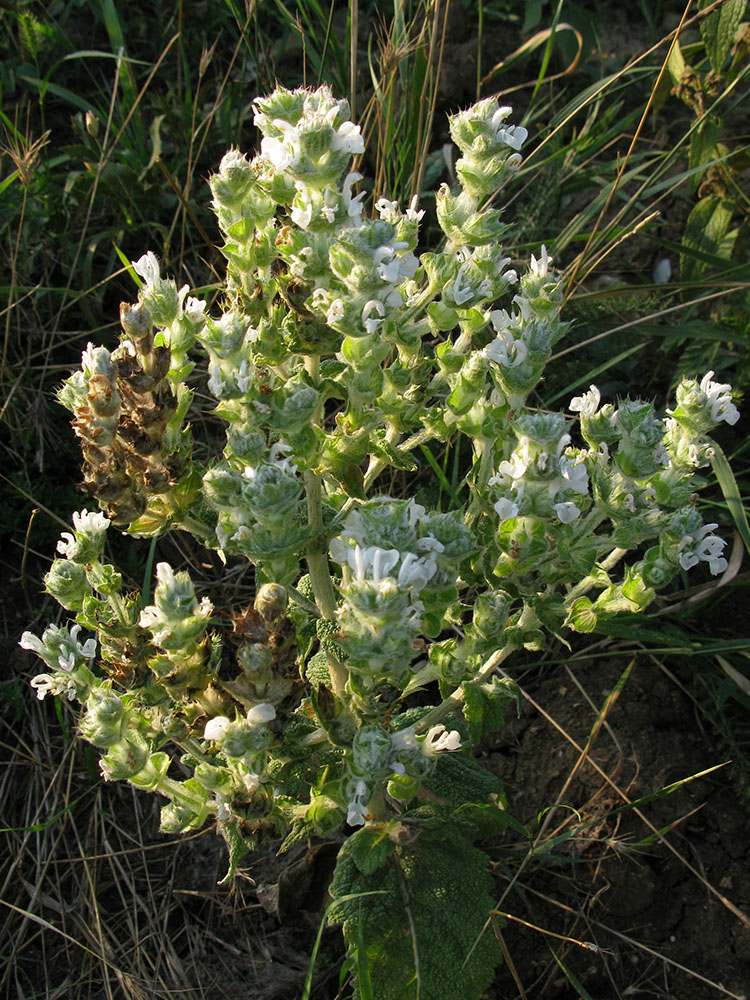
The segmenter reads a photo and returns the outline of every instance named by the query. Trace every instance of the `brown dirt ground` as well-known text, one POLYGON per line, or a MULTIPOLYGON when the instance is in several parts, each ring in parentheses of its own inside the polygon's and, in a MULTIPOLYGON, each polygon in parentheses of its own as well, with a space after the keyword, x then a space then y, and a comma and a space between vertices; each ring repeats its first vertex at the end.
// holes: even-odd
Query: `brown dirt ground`
POLYGON ((591 945, 590 949, 546 935, 510 920, 502 933, 516 972, 516 982, 507 964, 498 974, 493 1000, 512 1000, 525 995, 536 1000, 559 1000, 580 995, 550 954, 552 948, 589 994, 594 998, 656 996, 687 1000, 712 1000, 723 995, 746 996, 750 990, 750 883, 747 805, 738 799, 729 765, 683 785, 669 795, 616 815, 618 807, 726 762, 726 754, 706 730, 695 704, 649 656, 638 657, 616 703, 611 707, 585 758, 582 753, 598 715, 629 661, 579 663, 568 668, 552 667, 522 684, 533 700, 485 749, 483 764, 503 778, 510 812, 528 826, 554 801, 562 806, 542 821, 548 823, 543 842, 555 834, 569 833, 569 839, 549 848, 549 856, 534 858, 520 874, 512 891, 497 864, 499 898, 506 895, 500 908, 541 928, 591 945))

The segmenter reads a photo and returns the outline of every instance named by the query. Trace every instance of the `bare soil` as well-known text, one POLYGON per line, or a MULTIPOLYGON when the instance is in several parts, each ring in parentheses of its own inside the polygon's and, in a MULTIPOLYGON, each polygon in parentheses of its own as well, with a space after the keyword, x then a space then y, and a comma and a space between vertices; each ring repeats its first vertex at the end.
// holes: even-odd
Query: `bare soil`
POLYGON ((509 891, 510 866, 497 864, 500 909, 514 914, 502 932, 516 975, 508 962, 498 975, 493 1000, 521 997, 556 1000, 583 995, 573 985, 575 978, 592 998, 655 996, 687 1000, 712 1000, 723 995, 746 997, 750 991, 750 878, 747 804, 739 799, 726 753, 715 741, 694 701, 650 656, 637 657, 619 696, 596 729, 597 718, 628 665, 627 659, 552 667, 523 683, 528 699, 521 717, 505 728, 485 751, 484 764, 503 778, 511 814, 532 827, 542 813, 544 853, 529 862, 509 891), (672 793, 619 812, 622 807, 682 781, 672 793), (557 939, 519 923, 519 919, 571 940, 557 939), (570 973, 566 975, 550 952, 554 951, 570 973), (560 807, 546 815, 541 812, 554 802, 560 807))

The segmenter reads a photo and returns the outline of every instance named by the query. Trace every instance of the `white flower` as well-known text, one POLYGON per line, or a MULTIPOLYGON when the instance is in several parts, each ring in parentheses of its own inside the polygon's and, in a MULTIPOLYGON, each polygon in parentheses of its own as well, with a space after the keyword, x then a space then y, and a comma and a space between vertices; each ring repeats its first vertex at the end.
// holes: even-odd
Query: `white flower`
POLYGON ((210 374, 208 382, 208 386, 209 390, 217 399, 221 399, 224 391, 228 384, 222 377, 223 373, 220 367, 217 363, 211 363, 210 368, 210 374))
POLYGON ((353 548, 349 547, 347 554, 347 561, 354 573, 356 579, 363 580, 369 578, 377 583, 389 575, 390 571, 396 566, 400 558, 400 553, 397 549, 384 550, 374 546, 363 549, 358 543, 353 548))
POLYGON ((271 721, 276 718, 276 712, 274 706, 269 703, 260 703, 248 711, 247 716, 248 722, 252 725, 260 725, 271 721))
POLYGON ((340 537, 336 536, 330 540, 329 547, 329 552, 332 559, 341 565, 345 565, 348 561, 349 553, 353 547, 340 537))
POLYGON ((502 498, 494 504, 494 508, 501 522, 516 517, 519 511, 518 504, 507 498, 502 498))
POLYGON ((552 505, 555 512, 559 520, 563 523, 570 523, 578 518, 581 512, 577 506, 571 502, 565 502, 563 503, 557 503, 552 505))
POLYGON ((339 128, 332 140, 330 148, 334 151, 340 151, 351 154, 359 154, 364 152, 364 140, 361 134, 359 125, 356 125, 350 121, 345 121, 339 128))
POLYGON ((503 485, 506 479, 510 479, 514 490, 520 486, 529 466, 530 462, 527 449, 521 448, 512 454, 510 460, 505 460, 500 463, 498 467, 498 473, 489 480, 489 485, 503 485))
POLYGON ((297 468, 291 459, 285 456, 292 451, 291 446, 282 442, 275 442, 270 449, 270 460, 280 466, 281 470, 294 476, 297 472, 297 468))
POLYGON ((311 223, 313 210, 313 205, 307 194, 306 189, 298 190, 293 203, 290 220, 305 231, 311 223))
MULTIPOLYGON (((314 254, 312 247, 303 247, 297 255, 290 255, 291 264, 290 267, 290 272, 297 277, 304 276, 306 266, 310 259, 314 254)), ((320 289, 316 289, 312 296, 323 291, 320 289)))
POLYGON ((350 218, 360 218, 362 211, 362 207, 360 203, 366 193, 363 191, 353 197, 351 193, 352 186, 358 181, 362 179, 362 175, 356 172, 351 172, 346 175, 342 189, 342 201, 347 213, 350 218))
POLYGON ((248 372, 248 359, 244 357, 237 372, 236 379, 239 390, 244 393, 247 392, 254 378, 254 372, 248 372))
POLYGON ((422 745, 423 753, 427 756, 433 756, 443 751, 453 752, 461 748, 460 733, 455 730, 447 732, 445 726, 441 724, 431 728, 427 733, 422 745))
POLYGON ((549 256, 545 245, 541 245, 541 255, 538 261, 532 253, 529 273, 538 277, 546 277, 548 274, 549 266, 552 262, 552 258, 549 256))
POLYGON ((226 822, 231 819, 232 814, 228 799, 218 794, 215 801, 216 806, 217 818, 220 822, 226 822))
POLYGON ((324 203, 321 209, 321 213, 330 225, 335 221, 336 208, 338 207, 338 198, 336 193, 331 187, 326 187, 324 194, 324 203))
POLYGON ((77 544, 76 540, 72 534, 68 532, 61 532, 61 539, 57 542, 56 551, 67 558, 68 558, 75 554, 77 548, 77 544))
POLYGON ((376 272, 383 281, 393 284, 399 281, 400 267, 400 261, 395 255, 395 249, 391 246, 381 246, 375 250, 374 257, 374 263, 376 272))
POLYGON ((36 652, 42 658, 46 648, 46 647, 40 638, 28 631, 24 631, 21 638, 19 645, 24 649, 36 652))
POLYGON ((297 165, 301 156, 300 134, 297 128, 282 119, 274 119, 273 123, 282 133, 282 139, 270 137, 264 138, 261 143, 261 154, 272 162, 274 167, 280 171, 297 165))
POLYGON ((413 727, 408 727, 391 734, 391 742, 393 751, 396 753, 403 751, 408 751, 415 750, 418 746, 415 732, 413 727))
POLYGON ((515 150, 520 150, 528 135, 527 129, 521 126, 511 125, 504 125, 505 120, 511 112, 512 108, 505 106, 499 108, 494 114, 491 120, 491 124, 494 129, 496 139, 502 142, 515 150))
POLYGON ((376 202, 374 207, 378 212, 381 219, 395 226, 400 219, 400 213, 397 201, 391 201, 385 198, 381 198, 376 202))
POLYGON ((160 282, 160 270, 157 258, 153 252, 149 251, 136 261, 131 263, 137 274, 146 282, 147 286, 152 286, 160 282))
POLYGON ((260 786, 260 776, 250 772, 245 772, 243 768, 240 775, 244 789, 250 794, 254 793, 260 786))
POLYGON ((710 572, 714 575, 718 575, 724 572, 728 566, 728 561, 720 555, 726 544, 725 540, 710 533, 719 526, 716 522, 701 527, 695 536, 689 535, 683 536, 678 546, 679 557, 679 564, 686 571, 703 561, 708 562, 710 572))
POLYGON ((457 305, 462 305, 474 296, 474 291, 470 283, 464 283, 466 267, 463 264, 459 269, 451 290, 452 296, 457 305))
POLYGON ((365 798, 368 794, 368 789, 365 781, 359 780, 355 786, 352 797, 348 804, 347 819, 347 823, 351 826, 359 826, 364 824, 367 817, 365 798))
POLYGON ((231 724, 230 720, 226 717, 222 716, 218 716, 208 721, 204 729, 203 739, 211 741, 220 741, 226 734, 231 724))
POLYGON ((560 471, 564 486, 581 495, 587 495, 588 491, 588 473, 585 464, 581 462, 574 463, 563 456, 560 460, 560 471))
POLYGON ((55 693, 55 683, 54 679, 51 675, 42 673, 36 676, 30 681, 30 686, 36 691, 37 699, 42 701, 49 692, 55 693))
MULTIPOLYGON (((528 354, 528 349, 523 340, 515 340, 510 330, 502 330, 495 339, 483 349, 482 355, 490 360, 505 367, 512 368, 520 366, 525 360, 528 354)), ((489 315, 495 326, 495 317, 499 317, 503 311, 494 311, 489 315)))
POLYGON ((597 412, 601 399, 601 394, 597 387, 592 384, 589 389, 589 391, 581 396, 575 397, 570 401, 569 408, 571 412, 579 412, 583 416, 592 416, 597 412))
POLYGON ((419 222, 425 214, 425 210, 417 210, 418 200, 418 195, 415 194, 412 199, 409 206, 405 214, 407 219, 414 222, 419 222))
POLYGON ((326 323, 331 326, 340 321, 344 316, 344 303, 340 298, 336 298, 331 304, 327 312, 326 323))
POLYGON ((427 558, 420 558, 408 551, 403 558, 398 577, 398 586, 402 589, 413 589, 420 591, 435 574, 437 570, 434 553, 430 554, 427 558))
POLYGON ((724 421, 731 425, 735 424, 739 420, 740 414, 732 402, 731 391, 731 385, 712 382, 714 371, 709 371, 700 382, 700 389, 707 395, 707 400, 711 407, 712 419, 717 422, 724 421))
POLYGON ((430 534, 421 538, 416 541, 416 548, 421 552, 433 552, 440 553, 445 550, 445 546, 441 543, 431 534, 430 534))
POLYGON ((186 320, 193 325, 197 325, 203 322, 206 308, 206 302, 190 295, 187 297, 183 307, 183 315, 186 320))
POLYGON ((86 508, 81 511, 73 513, 72 518, 74 529, 82 534, 93 535, 103 534, 110 525, 110 521, 102 512, 89 512, 86 508))
POLYGON ((365 328, 369 334, 375 334, 382 323, 385 315, 385 307, 379 300, 371 299, 366 302, 363 308, 361 317, 365 328), (378 318, 371 318, 374 312, 378 318))
POLYGON ((402 253, 399 257, 400 276, 401 280, 413 278, 419 267, 419 262, 416 256, 412 252, 402 253))
POLYGON ((672 269, 669 258, 661 258, 654 266, 652 274, 652 280, 654 284, 663 284, 668 283, 671 277, 672 269))

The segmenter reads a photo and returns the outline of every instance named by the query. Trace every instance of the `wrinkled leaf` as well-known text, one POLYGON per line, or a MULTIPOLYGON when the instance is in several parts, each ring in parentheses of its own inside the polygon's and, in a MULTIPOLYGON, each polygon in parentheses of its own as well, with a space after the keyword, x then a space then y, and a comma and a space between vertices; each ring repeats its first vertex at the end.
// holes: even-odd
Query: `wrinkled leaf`
MULTIPOLYGON (((700 22, 700 30, 713 71, 720 74, 727 56, 733 44, 736 33, 742 19, 746 5, 746 0, 725 0, 716 11, 700 22)), ((708 0, 703 0, 699 7, 708 6, 708 0)))

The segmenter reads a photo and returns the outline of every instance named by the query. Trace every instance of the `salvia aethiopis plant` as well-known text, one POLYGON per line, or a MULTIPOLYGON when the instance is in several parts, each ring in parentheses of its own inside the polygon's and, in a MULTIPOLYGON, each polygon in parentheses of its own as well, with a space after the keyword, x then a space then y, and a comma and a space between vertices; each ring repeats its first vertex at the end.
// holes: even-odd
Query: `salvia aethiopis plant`
POLYGON ((120 345, 113 351, 90 345, 60 393, 83 447, 85 487, 102 512, 77 512, 46 578, 46 588, 74 618, 21 641, 46 663, 33 688, 81 703, 80 734, 102 751, 102 774, 163 796, 162 829, 173 834, 214 823, 229 845, 229 873, 264 837, 282 840, 282 850, 312 836, 337 836, 342 844, 331 889, 348 948, 356 952, 355 995, 365 974, 376 998, 476 999, 490 981, 502 953, 488 923, 491 901, 486 855, 476 846, 508 823, 500 782, 472 760, 471 746, 500 726, 515 691, 497 669, 517 650, 541 648, 547 633, 588 632, 618 612, 640 612, 680 570, 724 571, 723 542, 695 504, 696 473, 711 460, 710 430, 739 418, 728 387, 706 377, 682 381, 666 417, 640 397, 604 401, 595 385, 558 413, 528 403, 554 346, 564 334, 561 281, 544 246, 518 271, 500 247, 506 227, 488 202, 517 170, 527 130, 509 123, 510 110, 486 99, 451 119, 459 188, 436 193, 441 248, 417 254, 421 209, 381 197, 367 213, 350 162, 365 146, 346 104, 323 89, 278 91, 255 102, 261 150, 252 160, 232 149, 209 182, 228 265, 223 297, 215 311, 164 276, 151 251, 132 265, 141 282, 137 303, 122 305, 120 345), (258 582, 255 605, 219 615, 186 572, 159 561, 152 597, 126 591, 116 568, 104 559, 105 534, 114 527, 148 537, 180 528, 222 555, 250 559, 258 582), (425 497, 386 494, 394 470, 414 470, 420 445, 453 443, 459 435, 471 445, 459 508, 431 509, 425 497), (193 458, 188 414, 198 406, 187 381, 196 363, 215 401, 210 406, 227 431, 220 451, 205 465, 193 458))

